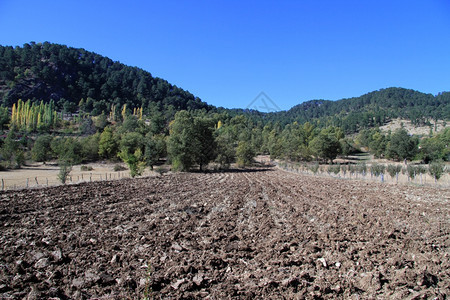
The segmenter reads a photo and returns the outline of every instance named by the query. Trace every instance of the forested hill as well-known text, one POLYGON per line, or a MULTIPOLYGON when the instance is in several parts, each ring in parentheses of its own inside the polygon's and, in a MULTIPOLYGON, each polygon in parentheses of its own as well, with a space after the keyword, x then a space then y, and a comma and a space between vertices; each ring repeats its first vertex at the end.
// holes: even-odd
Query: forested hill
POLYGON ((410 119, 414 125, 425 125, 431 120, 441 119, 450 120, 450 92, 444 92, 435 96, 408 89, 398 88, 389 88, 376 91, 357 97, 335 101, 319 100, 307 101, 286 111, 267 113, 243 109, 231 109, 216 108, 202 101, 187 91, 173 85, 162 79, 154 77, 148 72, 136 67, 130 67, 92 52, 46 42, 26 44, 22 47, 0 46, 0 100, 2 105, 9 108, 20 99, 49 102, 52 98, 58 109, 68 112, 75 112, 80 108, 94 116, 104 112, 108 113, 113 105, 121 108, 125 103, 130 109, 142 107, 148 112, 156 110, 165 112, 168 120, 174 117, 174 112, 185 109, 190 110, 203 109, 224 112, 232 116, 244 114, 256 123, 264 125, 268 122, 277 123, 282 126, 296 121, 300 123, 310 122, 320 127, 331 125, 340 127, 347 133, 357 132, 361 129, 384 125, 390 120, 396 118, 410 119))
POLYGON ((91 110, 93 115, 99 114, 103 111, 108 111, 112 103, 121 107, 124 103, 131 107, 144 107, 157 106, 160 110, 207 109, 213 108, 190 93, 169 83, 165 80, 153 77, 150 73, 136 67, 130 67, 95 53, 62 45, 45 42, 26 44, 22 47, 0 46, 0 99, 5 107, 10 107, 19 99, 26 100, 30 99, 48 101, 52 98, 58 107, 75 111, 81 99, 85 101, 87 108, 91 110))
POLYGON ((283 120, 289 123, 293 121, 303 122, 315 120, 320 123, 324 123, 340 127, 346 132, 356 132, 363 128, 369 128, 383 125, 390 120, 394 118, 410 119, 414 125, 424 125, 431 120, 450 119, 450 92, 445 92, 435 95, 422 93, 414 90, 401 88, 388 88, 376 91, 357 97, 335 101, 319 100, 308 101, 293 107, 290 110, 271 114, 271 119, 276 120, 283 120))

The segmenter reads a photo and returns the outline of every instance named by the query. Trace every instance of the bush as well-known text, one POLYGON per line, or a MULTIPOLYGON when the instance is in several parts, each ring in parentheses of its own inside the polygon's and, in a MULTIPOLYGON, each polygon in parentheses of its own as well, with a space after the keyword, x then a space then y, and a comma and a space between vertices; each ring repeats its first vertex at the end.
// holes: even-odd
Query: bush
POLYGON ((441 178, 445 171, 445 166, 443 162, 441 161, 436 161, 432 163, 431 163, 429 167, 429 174, 435 179, 435 183, 436 182, 441 178))
POLYGON ((127 170, 127 168, 121 165, 117 164, 116 164, 113 169, 115 172, 119 171, 123 171, 127 170))
POLYGON ((82 165, 80 168, 81 171, 92 171, 93 169, 93 167, 91 166, 82 165))
POLYGON ((319 169, 319 165, 317 161, 316 163, 309 166, 309 168, 314 174, 318 174, 317 173, 319 169))
POLYGON ((397 177, 396 178, 397 182, 398 180, 398 175, 401 171, 402 170, 402 166, 400 165, 391 165, 391 164, 387 166, 387 171, 391 178, 397 177))
POLYGON ((364 176, 365 176, 367 171, 367 167, 365 163, 363 162, 364 163, 359 163, 356 167, 356 171, 364 176))
POLYGON ((372 163, 371 170, 372 174, 377 177, 385 173, 385 166, 381 164, 374 163, 373 165, 372 163))
POLYGON ((329 165, 328 170, 328 172, 333 173, 336 175, 340 173, 341 166, 339 165, 341 164, 336 164, 338 165, 329 165))
POLYGON ((157 167, 156 169, 155 167, 155 172, 157 173, 161 176, 163 174, 167 172, 167 170, 166 170, 162 167, 157 167))
POLYGON ((409 177, 412 181, 414 179, 417 173, 417 167, 412 165, 408 165, 406 171, 407 169, 407 173, 408 179, 409 177))
POLYGON ((58 179, 62 182, 60 183, 65 184, 70 173, 72 169, 72 165, 67 162, 64 162, 60 163, 60 171, 59 169, 58 179))

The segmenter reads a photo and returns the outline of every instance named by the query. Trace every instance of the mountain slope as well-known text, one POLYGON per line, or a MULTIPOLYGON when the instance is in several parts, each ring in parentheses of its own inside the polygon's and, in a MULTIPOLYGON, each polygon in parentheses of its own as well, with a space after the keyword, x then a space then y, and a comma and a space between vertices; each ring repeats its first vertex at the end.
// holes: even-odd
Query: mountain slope
POLYGON ((73 110, 83 97, 94 114, 100 113, 112 104, 121 106, 125 104, 134 107, 157 105, 167 108, 171 107, 175 110, 186 109, 208 109, 212 108, 190 93, 169 83, 165 80, 153 77, 150 73, 136 67, 130 67, 89 51, 46 42, 26 44, 22 47, 16 47, 0 46, 0 99, 4 105, 9 107, 19 99, 32 99, 48 101, 52 98, 61 109, 65 105, 73 110))
POLYGON ((365 128, 384 125, 391 120, 397 118, 408 119, 415 125, 426 125, 430 119, 450 120, 450 92, 445 92, 435 96, 404 88, 389 88, 376 91, 357 97, 335 101, 315 100, 304 102, 286 111, 266 113, 245 109, 232 109, 216 108, 207 104, 188 92, 169 83, 165 80, 153 77, 150 73, 136 67, 130 67, 89 51, 46 42, 26 44, 22 47, 0 46, 0 102, 8 108, 19 99, 25 100, 29 99, 49 101, 53 99, 58 107, 70 111, 76 111, 82 98, 83 110, 98 116, 102 111, 108 112, 113 104, 119 107, 126 103, 130 108, 141 107, 166 111, 170 119, 177 110, 187 109, 191 110, 202 109, 224 112, 232 116, 244 114, 256 123, 263 124, 269 122, 278 123, 282 126, 295 121, 300 123, 311 122, 321 127, 330 125, 339 126, 347 133, 353 133, 365 128))

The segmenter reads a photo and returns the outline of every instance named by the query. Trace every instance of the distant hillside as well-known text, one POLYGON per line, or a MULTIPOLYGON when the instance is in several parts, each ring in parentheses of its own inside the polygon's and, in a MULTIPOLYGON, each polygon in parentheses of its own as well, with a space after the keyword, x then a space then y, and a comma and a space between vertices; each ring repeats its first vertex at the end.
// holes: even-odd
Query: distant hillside
POLYGON ((126 104, 130 107, 142 107, 157 106, 164 110, 197 109, 208 109, 212 108, 190 93, 169 83, 165 80, 153 77, 150 73, 136 67, 130 67, 95 53, 62 45, 45 42, 26 44, 22 47, 0 46, 0 100, 2 104, 9 107, 19 99, 25 100, 29 99, 49 101, 53 98, 58 107, 75 110, 82 98, 85 102, 87 110, 95 115, 107 110, 111 104, 121 105, 126 104))
POLYGON ((409 89, 399 88, 388 88, 376 91, 357 97, 335 101, 323 100, 312 100, 297 105, 286 111, 276 112, 266 114, 252 110, 232 110, 233 114, 245 113, 255 120, 265 123, 267 122, 278 123, 282 126, 296 121, 300 123, 311 122, 320 127, 331 125, 340 127, 347 133, 353 133, 365 128, 370 128, 387 124, 391 120, 399 118, 411 121, 414 126, 421 126, 428 125, 431 120, 450 120, 450 92, 444 92, 437 95, 427 94, 409 89))
POLYGON ((382 126, 392 119, 399 118, 410 120, 415 126, 424 125, 430 120, 450 119, 450 92, 445 92, 435 96, 408 89, 400 88, 388 88, 376 91, 357 97, 335 101, 316 100, 303 103, 292 108, 284 114, 285 117, 300 120, 322 119, 341 127, 348 132, 354 132, 362 128, 378 126, 382 126))

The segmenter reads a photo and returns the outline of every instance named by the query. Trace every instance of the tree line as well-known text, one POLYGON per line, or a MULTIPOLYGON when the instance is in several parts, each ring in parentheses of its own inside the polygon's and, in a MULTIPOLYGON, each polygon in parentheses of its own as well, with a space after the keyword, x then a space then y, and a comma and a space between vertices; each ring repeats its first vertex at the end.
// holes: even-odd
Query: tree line
POLYGON ((20 167, 27 160, 42 162, 56 160, 65 165, 71 165, 102 160, 122 161, 127 164, 133 176, 140 175, 145 167, 153 167, 163 161, 170 163, 173 170, 188 171, 196 169, 203 170, 212 162, 217 168, 226 169, 234 163, 241 167, 250 166, 257 154, 267 154, 273 159, 280 159, 293 162, 312 161, 332 164, 339 155, 343 157, 365 150, 372 152, 376 157, 383 157, 398 161, 417 159, 427 162, 449 160, 450 127, 439 133, 420 139, 416 136, 409 135, 405 129, 401 128, 393 132, 384 133, 378 129, 363 130, 353 139, 345 135, 340 127, 330 126, 322 128, 308 122, 301 124, 295 121, 283 127, 278 123, 261 124, 244 115, 232 116, 226 112, 214 113, 205 110, 177 111, 172 120, 166 120, 161 111, 153 111, 151 115, 142 115, 141 108, 130 109, 125 106, 121 109, 120 117, 113 118, 103 112, 98 116, 87 115, 68 121, 68 127, 63 127, 58 131, 48 128, 46 132, 32 132, 31 128, 17 119, 25 119, 34 112, 51 109, 44 104, 35 106, 19 102, 9 118, 9 130, 7 136, 0 143, 0 159, 4 167, 20 167), (71 136, 64 131, 71 127, 71 136))

